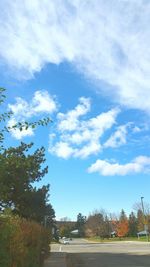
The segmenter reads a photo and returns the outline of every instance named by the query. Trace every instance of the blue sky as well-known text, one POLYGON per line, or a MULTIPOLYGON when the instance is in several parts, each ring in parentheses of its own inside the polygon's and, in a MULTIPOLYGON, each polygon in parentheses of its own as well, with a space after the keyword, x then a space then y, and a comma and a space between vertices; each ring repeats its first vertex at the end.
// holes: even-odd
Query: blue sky
POLYGON ((15 2, 7 1, 1 1, 0 6, 1 19, 0 28, 0 72, 1 86, 7 88, 7 100, 2 110, 13 110, 14 116, 7 122, 10 126, 19 121, 28 120, 35 120, 49 115, 54 122, 47 127, 39 127, 35 132, 31 129, 22 132, 12 131, 7 137, 5 142, 7 146, 17 145, 22 141, 29 143, 33 141, 36 147, 45 146, 47 163, 49 167, 49 173, 40 183, 51 183, 50 200, 56 212, 57 220, 66 216, 74 220, 79 212, 87 215, 95 209, 103 208, 110 212, 119 212, 123 207, 128 214, 132 209, 134 203, 139 201, 142 195, 146 202, 150 202, 149 190, 150 182, 149 178, 150 168, 150 86, 150 39, 149 20, 150 2, 145 0, 135 1, 124 0, 120 1, 88 0, 70 0, 43 1, 35 0, 31 2, 27 0, 22 4, 17 0, 15 2))

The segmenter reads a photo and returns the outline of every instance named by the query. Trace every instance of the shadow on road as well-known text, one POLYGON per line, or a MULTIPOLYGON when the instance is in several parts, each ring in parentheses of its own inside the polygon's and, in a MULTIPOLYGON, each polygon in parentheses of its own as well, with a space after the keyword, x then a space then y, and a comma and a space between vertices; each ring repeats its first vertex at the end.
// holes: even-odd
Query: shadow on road
POLYGON ((124 254, 106 253, 70 253, 66 255, 66 257, 67 267, 150 267, 150 255, 138 255, 124 254))

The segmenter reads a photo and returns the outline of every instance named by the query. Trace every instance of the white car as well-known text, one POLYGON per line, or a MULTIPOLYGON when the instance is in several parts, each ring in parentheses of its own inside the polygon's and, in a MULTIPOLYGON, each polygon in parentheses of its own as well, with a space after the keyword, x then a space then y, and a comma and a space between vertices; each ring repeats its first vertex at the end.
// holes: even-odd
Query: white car
POLYGON ((64 239, 63 242, 63 244, 67 245, 65 244, 70 244, 69 240, 68 239, 64 239))

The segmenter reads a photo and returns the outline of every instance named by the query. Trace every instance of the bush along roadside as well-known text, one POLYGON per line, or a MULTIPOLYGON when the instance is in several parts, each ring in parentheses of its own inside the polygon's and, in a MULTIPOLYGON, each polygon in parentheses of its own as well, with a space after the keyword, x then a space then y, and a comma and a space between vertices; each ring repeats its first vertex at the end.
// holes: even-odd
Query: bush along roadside
POLYGON ((1 215, 0 218, 0 267, 39 267, 43 266, 44 258, 49 255, 51 237, 51 233, 50 229, 47 229, 35 222, 24 219, 17 216, 7 215, 1 215))

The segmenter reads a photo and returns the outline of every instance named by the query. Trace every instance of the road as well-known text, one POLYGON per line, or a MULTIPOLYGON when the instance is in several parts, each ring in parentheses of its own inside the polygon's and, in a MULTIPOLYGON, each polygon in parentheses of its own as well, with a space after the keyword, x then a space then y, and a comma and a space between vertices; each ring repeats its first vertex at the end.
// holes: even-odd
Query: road
POLYGON ((52 244, 52 253, 58 253, 65 255, 66 259, 66 267, 150 267, 150 243, 142 242, 125 242, 101 243, 94 243, 88 242, 83 239, 73 239, 69 245, 57 244, 52 244))

